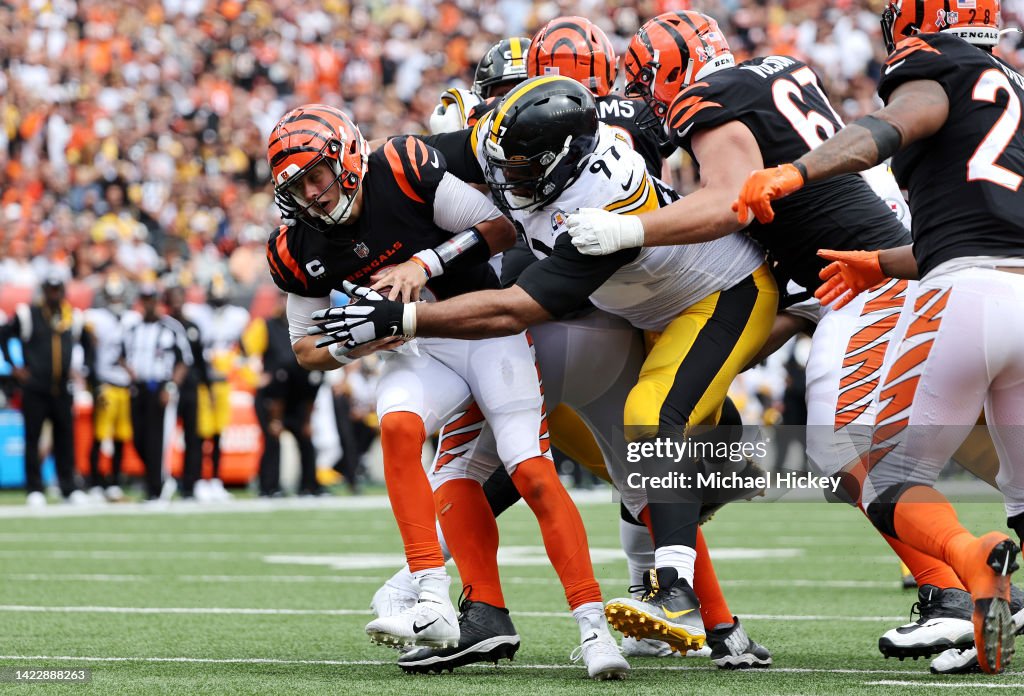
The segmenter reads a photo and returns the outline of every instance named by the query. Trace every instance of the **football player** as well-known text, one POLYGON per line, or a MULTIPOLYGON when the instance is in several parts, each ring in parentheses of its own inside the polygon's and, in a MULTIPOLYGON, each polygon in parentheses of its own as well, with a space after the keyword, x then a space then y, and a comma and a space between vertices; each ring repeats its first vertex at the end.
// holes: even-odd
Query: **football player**
MULTIPOLYGON (((749 171, 792 159, 813 149, 843 126, 812 69, 789 56, 765 56, 737 65, 716 20, 696 12, 669 12, 652 19, 633 37, 625 63, 630 92, 644 95, 654 112, 664 118, 670 141, 686 150, 699 166, 702 186, 697 192, 665 208, 629 218, 589 209, 568 217, 574 244, 586 254, 610 254, 626 248, 703 241, 743 229, 729 207, 749 171)), ((830 476, 848 469, 843 483, 850 503, 860 500, 857 460, 870 446, 870 427, 877 404, 878 387, 885 364, 895 359, 895 341, 910 322, 909 299, 915 289, 903 281, 880 283, 855 306, 825 313, 816 329, 807 369, 808 456, 818 469, 830 476)), ((778 218, 769 224, 750 224, 745 231, 765 248, 778 276, 812 290, 819 285, 818 273, 826 262, 817 256, 818 249, 888 248, 909 242, 909 234, 899 217, 909 218, 896 184, 883 168, 871 173, 873 188, 864 178, 852 175, 813 185, 780 207, 778 218)), ((912 571, 922 591, 923 620, 887 633, 879 645, 884 654, 902 657, 928 655, 970 640, 963 585, 949 566, 890 537, 885 539, 912 571)))
POLYGON ((228 303, 230 288, 225 278, 217 273, 206 287, 206 303, 186 303, 182 310, 185 317, 199 328, 207 371, 207 382, 199 384, 197 397, 198 411, 197 420, 199 438, 211 441, 211 478, 206 480, 201 477, 195 483, 194 493, 197 500, 215 502, 229 500, 233 497, 225 488, 220 477, 220 465, 222 454, 222 436, 230 421, 231 412, 229 375, 239 355, 241 336, 249 322, 249 313, 245 308, 228 303))
POLYGON ((472 90, 451 87, 441 94, 439 103, 429 118, 430 132, 435 134, 452 132, 473 126, 481 116, 494 107, 498 100, 513 87, 527 78, 525 58, 531 42, 527 37, 510 37, 501 40, 488 49, 476 67, 472 90))
MULTIPOLYGON (((362 299, 361 306, 320 311, 318 330, 353 347, 386 335, 447 335, 474 339, 508 334, 574 311, 586 300, 652 334, 653 346, 625 405, 626 435, 632 440, 676 435, 689 424, 716 424, 732 377, 755 355, 769 333, 777 304, 778 292, 759 249, 743 236, 734 235, 708 243, 649 250, 630 250, 602 259, 584 257, 571 243, 565 228, 565 209, 596 204, 623 215, 654 209, 676 195, 648 173, 644 160, 615 129, 598 122, 593 94, 579 82, 552 74, 527 80, 512 90, 495 110, 463 136, 480 177, 526 237, 538 262, 525 269, 513 287, 499 291, 471 293, 440 303, 416 304, 367 299, 368 290, 345 286, 362 299)), ((684 494, 685 500, 651 501, 644 512, 654 530, 659 573, 648 574, 647 583, 671 604, 672 619, 665 616, 666 641, 680 650, 703 646, 706 637, 692 585, 700 500, 684 494)), ((626 471, 611 471, 619 487, 626 487, 626 471)), ((472 162, 465 162, 459 171, 470 171, 472 162)))
MULTIPOLYGON (((326 344, 306 334, 311 313, 330 307, 329 293, 343 283, 367 281, 383 266, 397 263, 391 295, 407 300, 419 299, 421 288, 439 299, 498 285, 486 259, 512 244, 513 228, 486 197, 447 172, 441 154, 412 137, 398 137, 371 154, 356 126, 339 109, 309 104, 285 115, 271 133, 268 154, 278 195, 297 211, 294 225, 280 227, 268 242, 268 258, 276 283, 289 294, 289 317, 297 359, 308 369, 333 369, 361 354, 338 343, 326 344), (401 280, 413 268, 424 281, 413 285, 401 280)), ((377 391, 387 488, 420 601, 399 614, 372 620, 366 630, 377 641, 400 645, 416 644, 443 647, 459 643, 459 628, 448 593, 449 580, 435 530, 435 500, 420 462, 424 437, 473 400, 492 426, 499 456, 539 522, 549 558, 558 573, 584 640, 583 657, 593 678, 623 677, 629 670, 607 630, 598 583, 594 577, 582 521, 551 463, 536 366, 523 331, 487 341, 424 340, 388 355, 377 391)), ((472 594, 492 622, 503 624, 515 634, 502 603, 496 573, 473 573, 480 550, 497 547, 497 527, 478 482, 461 477, 437 488, 436 510, 464 579, 474 577, 472 594)), ((375 291, 349 311, 373 311, 365 302, 384 301, 375 291)), ((360 332, 375 347, 394 347, 396 333, 381 341, 360 332)))
POLYGON ((127 287, 120 277, 111 274, 102 288, 102 305, 85 311, 85 320, 95 341, 95 372, 90 375, 94 396, 93 432, 94 436, 90 454, 90 494, 119 502, 123 497, 120 481, 125 443, 131 441, 133 436, 130 408, 130 394, 131 378, 120 360, 125 327, 140 319, 137 312, 128 309, 126 302, 127 287), (113 442, 111 475, 104 490, 103 481, 99 473, 99 461, 102 444, 107 441, 113 442))
POLYGON ((1001 462, 998 482, 1005 495, 1009 526, 1024 537, 1024 445, 1018 431, 1024 420, 1024 355, 1019 337, 1024 329, 1024 206, 1018 193, 1024 180, 1024 136, 1019 127, 1024 78, 991 52, 999 40, 999 1, 981 0, 955 12, 937 0, 889 3, 883 15, 883 32, 889 52, 878 89, 886 107, 847 126, 823 146, 776 167, 753 172, 744 184, 735 205, 739 219, 746 219, 750 210, 765 224, 786 206, 784 198, 893 158, 894 173, 907 190, 914 215, 913 244, 885 250, 827 252, 835 262, 822 271, 821 301, 840 305, 885 278, 921 278, 913 321, 898 347, 898 359, 887 369, 881 395, 886 407, 876 414, 865 494, 869 516, 877 528, 912 547, 948 562, 972 593, 976 655, 982 671, 998 674, 1008 666, 1016 627, 1009 609, 1010 575, 1016 568, 1017 546, 1001 531, 975 537, 959 523, 954 508, 932 487, 941 469, 970 431, 983 407, 1001 462))

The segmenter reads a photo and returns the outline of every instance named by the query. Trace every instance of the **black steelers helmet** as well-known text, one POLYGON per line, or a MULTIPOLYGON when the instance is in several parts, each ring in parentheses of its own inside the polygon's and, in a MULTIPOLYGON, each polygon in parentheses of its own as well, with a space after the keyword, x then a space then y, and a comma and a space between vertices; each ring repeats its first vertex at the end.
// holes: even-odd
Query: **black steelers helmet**
POLYGON ((485 100, 491 97, 495 87, 508 84, 514 85, 527 79, 526 58, 531 42, 527 37, 508 37, 490 47, 479 62, 476 69, 472 91, 485 100))
POLYGON ((485 177, 496 199, 509 210, 534 210, 553 200, 576 179, 581 168, 596 147, 598 127, 597 111, 593 95, 587 88, 572 78, 560 76, 538 76, 519 84, 509 92, 491 114, 484 131, 485 177))

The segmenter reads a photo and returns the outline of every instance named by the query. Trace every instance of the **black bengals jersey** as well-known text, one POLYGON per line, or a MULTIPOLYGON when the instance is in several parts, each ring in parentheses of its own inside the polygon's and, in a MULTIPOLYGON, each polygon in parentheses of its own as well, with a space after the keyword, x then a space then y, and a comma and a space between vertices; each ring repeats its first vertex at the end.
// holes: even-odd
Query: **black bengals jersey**
MULTIPOLYGON (((805 64, 788 56, 766 56, 715 72, 679 93, 668 111, 667 126, 672 143, 693 155, 692 139, 697 133, 735 121, 743 122, 757 141, 766 168, 797 160, 844 126, 830 104, 814 72, 805 64)), ((901 246, 910 243, 910 235, 889 208, 859 175, 845 175, 807 185, 789 197, 772 202, 776 218, 766 226, 754 221, 745 231, 766 249, 777 278, 794 281, 810 290, 821 284, 818 274, 826 262, 816 255, 819 249, 870 250, 901 246)))
POLYGON ((888 59, 877 91, 886 103, 899 85, 916 80, 930 80, 939 83, 949 98, 949 115, 943 127, 930 137, 910 144, 893 157, 892 169, 901 186, 907 189, 913 216, 914 253, 921 277, 945 261, 964 256, 993 256, 1024 257, 1024 198, 1020 190, 1024 175, 1024 134, 1021 130, 1021 104, 1024 99, 1024 78, 998 58, 952 35, 936 33, 917 35, 900 42, 888 59))
POLYGON ((658 132, 650 128, 641 128, 638 124, 645 122, 657 123, 657 119, 646 104, 641 99, 632 99, 617 95, 611 94, 595 98, 599 120, 624 132, 634 150, 644 158, 648 172, 653 176, 661 178, 663 157, 662 149, 663 145, 658 132))
MULTIPOLYGON (((436 246, 453 235, 433 222, 434 196, 447 168, 442 154, 415 138, 404 136, 391 139, 369 156, 367 171, 362 182, 362 206, 355 223, 319 228, 300 218, 293 226, 281 226, 268 240, 267 257, 273 279, 279 288, 287 292, 308 297, 323 297, 341 288, 343 279, 359 285, 369 285, 371 276, 382 268, 405 261, 419 251, 436 246)), ((426 287, 440 299, 475 290, 499 287, 496 276, 487 262, 450 267, 444 274, 429 281, 426 287)))

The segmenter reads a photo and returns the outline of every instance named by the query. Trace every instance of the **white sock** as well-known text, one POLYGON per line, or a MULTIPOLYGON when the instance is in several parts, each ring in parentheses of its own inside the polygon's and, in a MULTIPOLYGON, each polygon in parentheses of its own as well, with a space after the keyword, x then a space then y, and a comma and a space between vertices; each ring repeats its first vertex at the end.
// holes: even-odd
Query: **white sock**
POLYGON ((395 573, 386 583, 414 594, 418 591, 412 575, 407 564, 405 565, 395 573))
POLYGON ((607 632, 607 626, 605 618, 603 602, 589 602, 581 605, 572 611, 573 616, 579 625, 581 636, 581 640, 587 637, 592 630, 596 630, 600 632, 607 632))
POLYGON ((675 569, 680 579, 685 579, 692 588, 693 582, 696 553, 695 549, 680 545, 671 545, 655 549, 655 568, 671 567, 675 569))
POLYGON ((412 573, 413 581, 418 588, 420 594, 427 592, 437 596, 439 598, 450 598, 448 590, 452 579, 447 574, 445 568, 441 567, 428 569, 412 573))
POLYGON ((629 580, 630 586, 642 586, 644 576, 648 570, 655 567, 655 558, 653 542, 646 526, 634 524, 620 519, 620 542, 626 555, 629 573, 629 580))
POLYGON ((452 555, 446 543, 443 532, 439 523, 436 523, 436 531, 438 540, 442 553, 444 561, 446 562, 450 560, 452 555))

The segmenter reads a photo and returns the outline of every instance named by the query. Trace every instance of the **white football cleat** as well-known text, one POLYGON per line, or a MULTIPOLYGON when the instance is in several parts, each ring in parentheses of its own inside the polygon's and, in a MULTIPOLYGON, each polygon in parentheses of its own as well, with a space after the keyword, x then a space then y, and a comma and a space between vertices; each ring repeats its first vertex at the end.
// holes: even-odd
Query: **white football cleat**
POLYGON ((619 647, 606 628, 598 628, 590 631, 583 639, 578 647, 574 649, 570 656, 571 661, 576 662, 582 659, 588 670, 588 674, 592 679, 599 680, 626 679, 630 671, 630 666, 623 656, 619 647))
MULTIPOLYGON (((628 636, 623 636, 621 643, 622 654, 627 657, 663 657, 680 656, 681 654, 675 651, 666 643, 662 641, 647 638, 639 639, 628 636)), ((693 656, 690 654, 698 651, 688 651, 686 656, 693 656)), ((707 649, 707 656, 710 656, 710 649, 707 649)))
POLYGON ((460 636, 458 618, 448 593, 451 578, 445 575, 419 579, 416 584, 419 590, 417 601, 403 611, 389 616, 377 618, 369 623, 365 629, 373 642, 394 647, 401 647, 413 645, 443 648, 457 646, 460 636))
POLYGON ((415 605, 418 599, 416 586, 412 582, 411 574, 396 574, 375 592, 370 605, 371 610, 379 618, 386 618, 400 613, 415 605), (400 584, 399 577, 408 578, 409 584, 400 584))
POLYGON ((40 491, 33 491, 26 496, 26 504, 28 508, 44 508, 47 506, 48 502, 45 494, 40 491))
POLYGON ((77 489, 71 492, 65 499, 65 502, 73 506, 79 507, 92 505, 93 503, 88 494, 81 490, 77 489))
POLYGON ((208 483, 212 502, 226 502, 234 499, 234 495, 227 491, 221 479, 217 478, 211 478, 208 483))
POLYGON ((110 502, 121 502, 124 498, 124 493, 120 486, 116 485, 108 486, 105 493, 106 499, 110 502))

